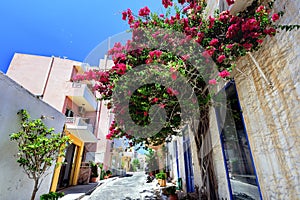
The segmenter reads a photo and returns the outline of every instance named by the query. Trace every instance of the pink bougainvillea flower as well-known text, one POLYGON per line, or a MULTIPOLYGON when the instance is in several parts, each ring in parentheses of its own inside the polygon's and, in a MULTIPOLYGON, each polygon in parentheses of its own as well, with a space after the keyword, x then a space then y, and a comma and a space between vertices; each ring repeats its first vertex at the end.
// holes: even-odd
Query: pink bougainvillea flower
POLYGON ((245 43, 242 45, 246 50, 250 50, 251 49, 253 45, 249 43, 245 43))
POLYGON ((127 12, 125 11, 123 12, 122 13, 122 20, 126 20, 127 18, 127 12))
POLYGON ((159 99, 155 97, 155 98, 152 99, 151 102, 154 103, 158 102, 159 99))
POLYGON ((258 13, 264 10, 266 8, 262 5, 260 6, 256 9, 256 12, 258 13))
POLYGON ((274 22, 278 20, 279 19, 279 15, 276 13, 275 12, 272 16, 272 21, 274 22))
POLYGON ((139 16, 146 16, 150 14, 150 10, 146 5, 145 7, 140 9, 139 12, 139 16))
POLYGON ((118 64, 117 64, 111 68, 116 71, 117 74, 121 75, 125 74, 126 70, 127 69, 126 64, 122 63, 118 64))
POLYGON ((179 94, 179 92, 175 90, 174 90, 171 88, 167 88, 167 92, 170 96, 174 96, 179 94))
POLYGON ((198 33, 197 36, 196 42, 201 43, 205 35, 205 34, 201 32, 202 33, 198 33))
POLYGON ((276 29, 272 28, 268 28, 270 29, 266 29, 265 28, 264 33, 270 35, 271 36, 275 35, 276 31, 276 29))
POLYGON ((234 4, 235 0, 226 0, 226 1, 228 5, 229 6, 233 4, 234 4))
POLYGON ((148 112, 144 111, 143 113, 144 117, 147 117, 148 116, 148 112))
POLYGON ((226 57, 226 56, 222 54, 223 55, 221 55, 217 58, 217 62, 220 63, 222 63, 226 57))
POLYGON ((210 20, 209 28, 212 28, 213 27, 215 22, 215 18, 214 18, 210 16, 209 17, 209 22, 210 20))
POLYGON ((263 42, 263 41, 264 40, 260 39, 255 40, 260 44, 264 43, 263 42))
POLYGON ((175 80, 177 79, 177 75, 174 73, 173 72, 171 76, 172 80, 176 81, 175 80))
POLYGON ((165 108, 166 105, 164 104, 159 104, 160 109, 161 108, 165 108))
POLYGON ((208 83, 211 85, 216 85, 217 83, 218 82, 214 79, 211 79, 211 81, 210 79, 208 83))
POLYGON ((154 51, 149 52, 149 55, 151 59, 154 59, 155 57, 158 58, 162 55, 162 51, 158 50, 154 50, 154 51))
POLYGON ((176 69, 174 67, 170 67, 170 71, 171 73, 176 72, 176 69))
POLYGON ((188 55, 183 55, 181 56, 184 61, 185 61, 190 58, 190 55, 186 54, 188 55))
POLYGON ((172 1, 170 0, 162 0, 162 4, 163 4, 165 8, 169 8, 168 7, 173 5, 172 1))
POLYGON ((240 29, 240 28, 239 24, 234 24, 230 25, 228 29, 226 34, 226 38, 234 38, 237 34, 240 29))
POLYGON ((214 46, 218 44, 219 42, 219 40, 215 38, 211 40, 209 44, 212 46, 214 46))
POLYGON ((210 57, 214 54, 215 50, 215 48, 211 48, 211 49, 205 51, 201 54, 206 58, 209 58, 210 57))
POLYGON ((231 49, 233 49, 231 48, 235 45, 233 44, 228 44, 226 47, 226 48, 231 49))
POLYGON ((224 70, 221 72, 219 72, 219 76, 223 78, 229 77, 230 76, 230 72, 226 71, 228 70, 224 70))

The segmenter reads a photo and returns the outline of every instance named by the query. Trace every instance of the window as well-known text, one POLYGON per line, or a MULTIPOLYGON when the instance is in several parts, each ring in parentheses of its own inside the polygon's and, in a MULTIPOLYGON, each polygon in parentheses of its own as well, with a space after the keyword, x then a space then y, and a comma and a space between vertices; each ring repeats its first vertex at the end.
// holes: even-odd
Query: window
POLYGON ((223 154, 225 162, 225 166, 227 173, 228 181, 232 199, 250 199, 248 200, 257 199, 261 199, 261 196, 254 165, 248 140, 247 135, 244 124, 241 109, 239 103, 238 97, 234 82, 230 82, 225 88, 226 98, 226 112, 225 119, 221 120, 220 107, 217 107, 216 110, 217 117, 219 124, 220 135, 222 146, 223 154), (220 123, 222 120, 224 123, 222 126, 220 123))
POLYGON ((66 117, 73 117, 74 116, 74 112, 70 109, 67 108, 65 114, 66 117))

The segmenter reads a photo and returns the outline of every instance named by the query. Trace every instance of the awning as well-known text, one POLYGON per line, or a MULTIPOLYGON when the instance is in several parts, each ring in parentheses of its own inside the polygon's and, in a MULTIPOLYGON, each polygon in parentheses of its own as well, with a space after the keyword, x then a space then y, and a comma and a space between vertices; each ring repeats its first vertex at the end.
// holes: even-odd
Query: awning
POLYGON ((87 143, 97 143, 98 140, 97 139, 94 134, 93 134, 87 129, 75 129, 67 128, 67 129, 70 133, 74 135, 84 142, 87 143))

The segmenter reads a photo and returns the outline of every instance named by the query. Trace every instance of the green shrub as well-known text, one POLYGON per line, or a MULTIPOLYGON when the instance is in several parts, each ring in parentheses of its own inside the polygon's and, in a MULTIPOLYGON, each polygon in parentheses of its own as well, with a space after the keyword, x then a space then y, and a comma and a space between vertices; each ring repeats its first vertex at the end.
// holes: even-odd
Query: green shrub
POLYGON ((64 193, 62 192, 49 192, 51 193, 41 195, 40 198, 40 200, 59 200, 57 199, 64 196, 64 193))
POLYGON ((155 175, 156 179, 161 179, 165 180, 166 178, 166 173, 162 172, 161 172, 159 173, 158 173, 155 175))

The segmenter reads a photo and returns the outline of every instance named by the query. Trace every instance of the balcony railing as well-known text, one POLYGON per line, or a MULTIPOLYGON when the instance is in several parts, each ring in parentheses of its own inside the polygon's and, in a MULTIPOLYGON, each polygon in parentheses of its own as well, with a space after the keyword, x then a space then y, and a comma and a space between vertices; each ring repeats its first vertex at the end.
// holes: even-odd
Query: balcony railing
POLYGON ((91 88, 88 84, 72 82, 67 83, 67 87, 66 96, 70 97, 75 104, 80 105, 84 104, 85 106, 86 111, 96 111, 97 105, 97 101, 95 96, 91 90, 91 88))
POLYGON ((65 122, 67 126, 67 128, 80 129, 86 129, 90 131, 92 134, 94 129, 92 124, 88 123, 90 119, 89 118, 75 117, 66 117, 66 122, 65 122))

